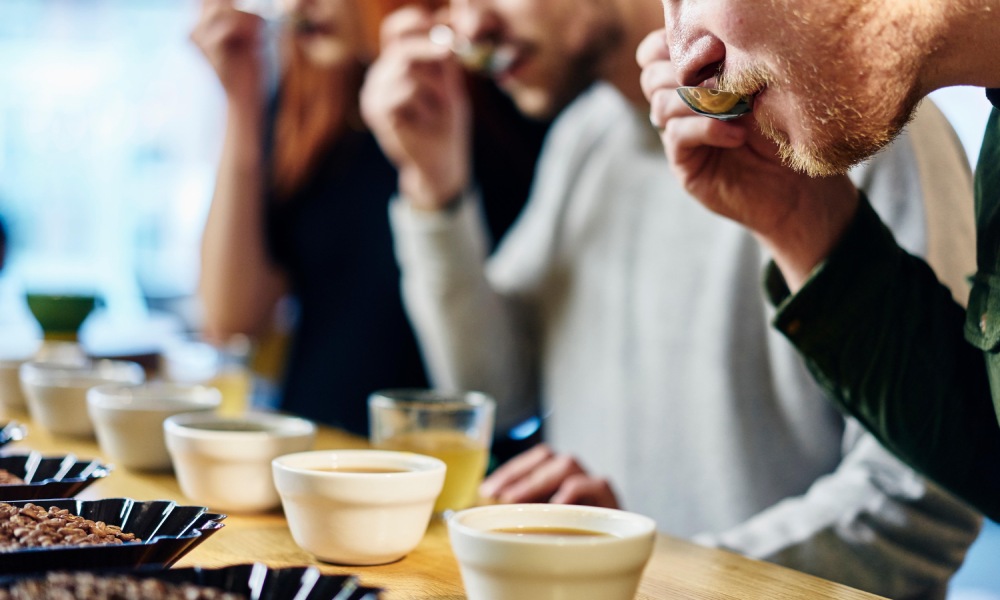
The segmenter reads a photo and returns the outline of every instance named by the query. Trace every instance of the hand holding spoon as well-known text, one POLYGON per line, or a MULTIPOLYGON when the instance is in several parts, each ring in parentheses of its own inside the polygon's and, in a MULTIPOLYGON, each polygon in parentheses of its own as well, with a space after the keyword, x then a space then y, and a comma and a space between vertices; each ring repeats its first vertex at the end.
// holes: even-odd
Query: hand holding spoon
POLYGON ((692 86, 677 87, 677 92, 687 105, 695 112, 700 115, 721 120, 731 120, 750 113, 752 109, 752 96, 742 96, 735 93, 711 88, 692 86))

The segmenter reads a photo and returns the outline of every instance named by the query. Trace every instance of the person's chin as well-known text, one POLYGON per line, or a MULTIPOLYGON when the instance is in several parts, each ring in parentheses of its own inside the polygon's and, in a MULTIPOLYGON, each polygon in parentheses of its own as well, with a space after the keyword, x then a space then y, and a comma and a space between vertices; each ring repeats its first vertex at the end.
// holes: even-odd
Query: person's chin
POLYGON ((501 89, 510 96, 520 112, 529 117, 536 119, 547 119, 555 116, 559 108, 554 106, 552 94, 546 89, 524 84, 514 79, 506 79, 497 82, 501 89))
POLYGON ((310 62, 317 66, 324 67, 345 63, 354 59, 355 55, 344 44, 336 43, 325 40, 312 40, 302 44, 301 47, 304 54, 310 62))

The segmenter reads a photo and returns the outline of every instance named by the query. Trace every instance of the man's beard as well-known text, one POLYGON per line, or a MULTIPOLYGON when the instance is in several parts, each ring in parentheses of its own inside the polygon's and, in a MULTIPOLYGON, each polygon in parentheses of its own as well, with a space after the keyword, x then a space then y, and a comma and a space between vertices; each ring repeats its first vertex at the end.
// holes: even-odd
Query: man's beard
POLYGON ((892 142, 914 115, 916 102, 908 98, 896 112, 878 117, 869 117, 838 102, 825 107, 805 107, 804 123, 816 131, 808 136, 809 142, 793 144, 785 133, 776 129, 769 119, 763 118, 756 121, 763 134, 777 143, 779 155, 785 164, 795 170, 814 177, 821 177, 844 174, 853 167, 874 155, 892 142))
MULTIPOLYGON (((793 143, 786 132, 777 127, 772 116, 758 113, 753 116, 761 132, 778 146, 778 153, 784 164, 797 171, 816 177, 843 174, 891 143, 913 116, 918 97, 912 92, 901 95, 902 101, 898 107, 884 106, 874 102, 878 109, 871 114, 864 114, 854 107, 855 99, 831 89, 826 89, 815 94, 816 100, 800 108, 799 123, 809 141, 793 143)), ((718 79, 719 88, 743 95, 750 95, 766 87, 777 90, 775 79, 766 70, 755 67, 721 72, 718 79)))
POLYGON ((525 115, 537 119, 552 119, 597 81, 601 79, 604 66, 609 57, 620 51, 624 38, 624 32, 617 23, 613 25, 609 24, 593 35, 589 44, 574 55, 566 57, 555 78, 551 79, 544 85, 528 85, 519 90, 516 82, 507 92, 525 115))

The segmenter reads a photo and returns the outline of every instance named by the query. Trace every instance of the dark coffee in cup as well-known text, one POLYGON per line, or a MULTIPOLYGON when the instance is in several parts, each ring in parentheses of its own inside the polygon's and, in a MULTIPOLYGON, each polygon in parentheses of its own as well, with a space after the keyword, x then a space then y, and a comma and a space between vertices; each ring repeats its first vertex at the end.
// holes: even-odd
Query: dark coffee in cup
POLYGON ((597 531, 583 529, 563 527, 539 527, 513 527, 492 529, 491 531, 497 533, 511 534, 521 536, 536 535, 570 537, 612 537, 611 534, 597 531))
POLYGON ((407 472, 407 469, 392 467, 366 466, 359 466, 355 467, 325 467, 313 468, 309 470, 325 472, 346 473, 378 474, 401 473, 407 472))
POLYGON ((184 426, 193 429, 212 431, 243 432, 265 432, 272 431, 272 428, 265 425, 252 422, 233 422, 219 421, 217 422, 195 423, 187 424, 184 426))

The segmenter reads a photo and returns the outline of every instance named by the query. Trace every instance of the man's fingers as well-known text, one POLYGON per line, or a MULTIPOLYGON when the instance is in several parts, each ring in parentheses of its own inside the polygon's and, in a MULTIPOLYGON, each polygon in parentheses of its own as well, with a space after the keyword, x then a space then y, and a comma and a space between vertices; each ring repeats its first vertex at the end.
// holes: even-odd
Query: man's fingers
POLYGON ((526 502, 546 502, 559 489, 564 481, 571 476, 584 473, 582 468, 573 457, 566 455, 556 455, 515 482, 500 493, 499 500, 509 503, 526 502))
POLYGON ((620 508, 615 493, 606 479, 592 477, 584 474, 577 474, 567 478, 557 492, 551 497, 550 502, 561 504, 572 504, 594 506, 610 508, 620 508))
POLYGON ((668 91, 674 92, 678 85, 676 73, 671 62, 667 61, 659 61, 648 64, 641 72, 640 81, 641 89, 646 97, 651 99, 652 95, 659 91, 668 91))
POLYGON ((385 17, 380 27, 380 44, 383 49, 402 39, 415 37, 426 38, 430 30, 436 22, 434 16, 427 10, 416 5, 408 5, 392 13, 385 17))
POLYGON ((545 444, 539 444, 514 457, 495 470, 481 485, 479 491, 481 496, 489 498, 498 498, 504 490, 523 477, 529 474, 541 465, 553 457, 553 451, 545 444))
POLYGON ((693 154, 707 148, 738 148, 746 142, 747 130, 745 126, 730 122, 726 122, 693 114, 689 116, 669 118, 661 137, 665 147, 673 162, 681 163, 691 158, 693 154))
POLYGON ((441 96, 447 92, 441 80, 450 76, 448 71, 455 67, 448 62, 450 58, 432 45, 418 40, 402 40, 385 52, 382 58, 370 69, 362 90, 362 108, 372 117, 376 117, 378 113, 402 104, 410 98, 428 106, 439 105, 446 101, 441 96))
POLYGON ((636 60, 640 67, 644 68, 651 63, 658 61, 670 61, 670 53, 667 44, 666 31, 662 28, 654 31, 647 35, 639 44, 636 51, 636 60))

